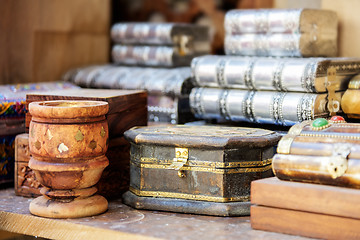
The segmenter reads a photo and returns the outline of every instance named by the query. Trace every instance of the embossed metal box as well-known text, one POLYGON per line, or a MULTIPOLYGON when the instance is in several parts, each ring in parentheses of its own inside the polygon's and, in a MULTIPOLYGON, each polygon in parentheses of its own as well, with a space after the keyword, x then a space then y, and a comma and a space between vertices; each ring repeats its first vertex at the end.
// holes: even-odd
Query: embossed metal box
POLYGON ((233 10, 226 13, 225 20, 225 27, 226 33, 224 46, 226 55, 268 56, 312 57, 317 56, 336 56, 337 52, 337 30, 338 26, 337 15, 334 11, 311 9, 260 9, 256 10, 233 10))
POLYGON ((341 186, 345 187, 360 188, 360 176, 359 178, 360 168, 359 162, 360 154, 360 124, 356 123, 345 123, 342 117, 338 116, 333 116, 330 121, 322 118, 311 121, 306 121, 292 127, 287 134, 279 141, 277 153, 273 160, 273 170, 278 179, 341 186))
POLYGON ((111 30, 111 35, 112 39, 116 44, 112 49, 112 57, 114 62, 119 64, 166 67, 184 66, 188 66, 192 58, 198 56, 206 54, 210 52, 210 41, 208 31, 208 27, 191 24, 167 23, 116 23, 111 30))
POLYGON ((269 130, 250 128, 208 126, 196 126, 174 125, 176 126, 136 127, 125 132, 125 136, 131 143, 130 190, 122 196, 126 204, 139 209, 148 209, 200 214, 225 216, 248 215, 250 204, 250 184, 253 180, 272 176, 271 169, 271 159, 275 152, 275 146, 280 137, 277 133, 269 130))

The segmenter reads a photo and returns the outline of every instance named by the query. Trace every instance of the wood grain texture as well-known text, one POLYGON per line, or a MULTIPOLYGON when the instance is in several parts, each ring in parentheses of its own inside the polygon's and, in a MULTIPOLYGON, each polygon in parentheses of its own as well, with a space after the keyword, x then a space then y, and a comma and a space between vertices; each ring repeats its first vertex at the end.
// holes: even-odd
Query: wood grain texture
POLYGON ((110 45, 109 36, 110 4, 110 0, 82 0, 78 1, 64 0, 56 0, 52 1, 40 0, 36 0, 31 2, 21 1, 4 0, 0 2, 0 32, 7 33, 0 36, 0 82, 1 84, 35 82, 52 81, 59 80, 64 73, 70 69, 89 64, 97 64, 109 62, 109 49, 110 45))
POLYGON ((251 206, 251 225, 253 229, 269 231, 316 238, 327 239, 359 239, 360 235, 360 220, 358 219, 346 218, 328 215, 297 211, 291 210, 253 205, 255 206, 251 206))
POLYGON ((253 181, 251 185, 251 204, 288 209, 324 214, 360 219, 360 191, 357 189, 346 188, 315 184, 303 183, 286 181, 282 181, 275 177, 253 181))

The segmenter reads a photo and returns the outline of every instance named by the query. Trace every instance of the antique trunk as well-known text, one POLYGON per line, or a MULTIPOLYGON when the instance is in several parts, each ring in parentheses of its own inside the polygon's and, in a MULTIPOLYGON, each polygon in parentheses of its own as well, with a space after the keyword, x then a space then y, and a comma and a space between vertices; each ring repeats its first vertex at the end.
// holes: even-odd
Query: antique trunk
POLYGON ((289 131, 287 135, 283 137, 279 143, 277 151, 279 153, 274 156, 273 163, 273 170, 275 174, 279 179, 286 180, 324 184, 355 188, 360 188, 360 176, 359 178, 360 167, 358 163, 360 156, 360 124, 356 123, 346 123, 342 117, 338 116, 334 116, 329 120, 319 118, 313 121, 306 121, 292 127, 289 131))
MULTIPOLYGON (((106 115, 110 131, 109 133, 110 139, 120 137, 122 137, 124 132, 134 126, 142 126, 147 125, 147 111, 146 107, 147 99, 146 100, 147 94, 143 91, 125 90, 97 89, 78 89, 74 90, 64 90, 44 92, 38 92, 28 93, 26 97, 26 103, 28 104, 35 101, 60 100, 85 100, 106 101, 109 105, 109 111, 106 115)), ((31 116, 28 112, 26 115, 26 127, 28 128, 31 120, 31 116)))
POLYGON ((151 66, 152 67, 167 67, 188 66, 193 58, 200 55, 210 53, 207 51, 200 54, 188 54, 184 55, 177 49, 173 47, 169 46, 132 46, 116 44, 112 49, 112 58, 113 62, 117 64, 128 65, 151 66))
POLYGON ((112 40, 117 43, 112 50, 112 57, 114 62, 120 64, 133 65, 152 66, 165 67, 188 66, 192 58, 198 56, 210 53, 210 41, 207 27, 203 26, 198 26, 193 24, 157 23, 118 23, 113 26, 111 32, 112 40))
POLYGON ((360 58, 274 58, 252 57, 228 56, 216 56, 208 55, 199 57, 193 59, 191 65, 194 84, 201 87, 230 88, 239 89, 299 92, 322 93, 327 92, 328 72, 329 68, 335 68, 335 86, 334 91, 341 91, 346 90, 350 79, 360 71, 360 58))
POLYGON ((359 239, 360 235, 360 207, 360 191, 356 189, 316 184, 286 181, 282 181, 274 177, 270 178, 253 181, 251 185, 251 228, 259 230, 277 232, 320 239, 359 239))
MULTIPOLYGON (((234 122, 239 122, 243 121, 264 124, 273 124, 286 126, 290 126, 306 120, 311 120, 317 117, 326 117, 330 116, 329 102, 327 93, 319 94, 311 93, 289 92, 261 91, 251 91, 235 89, 198 88, 197 88, 193 88, 190 95, 190 106, 196 117, 202 119, 230 120, 234 122)), ((337 92, 335 95, 339 100, 342 94, 341 92, 337 92)), ((339 111, 339 103, 337 106, 339 111)))
POLYGON ((118 23, 112 26, 111 33, 112 40, 117 43, 127 44, 150 45, 173 45, 180 46, 184 41, 188 40, 190 45, 194 45, 201 48, 201 45, 207 44, 209 40, 208 31, 206 27, 193 24, 173 23, 118 23))
POLYGON ((271 167, 271 160, 275 150, 275 146, 280 137, 277 133, 265 129, 210 126, 194 126, 177 125, 173 126, 143 127, 132 128, 125 133, 125 137, 131 142, 130 191, 124 194, 124 203, 136 208, 211 215, 228 216, 249 215, 250 182, 253 180, 272 176, 271 167))
POLYGON ((233 10, 226 13, 225 20, 225 28, 226 32, 225 41, 225 53, 229 55, 268 56, 314 57, 315 56, 336 56, 337 50, 337 17, 336 13, 332 11, 311 9, 262 9, 258 10, 233 10))
POLYGON ((110 65, 103 65, 101 66, 93 66, 72 70, 64 75, 64 80, 72 82, 80 86, 95 88, 128 89, 146 90, 148 93, 147 105, 148 103, 148 118, 149 122, 178 124, 187 122, 193 120, 194 118, 190 110, 189 101, 189 94, 193 86, 190 77, 190 67, 182 67, 170 69, 165 68, 135 67, 130 67, 110 65))

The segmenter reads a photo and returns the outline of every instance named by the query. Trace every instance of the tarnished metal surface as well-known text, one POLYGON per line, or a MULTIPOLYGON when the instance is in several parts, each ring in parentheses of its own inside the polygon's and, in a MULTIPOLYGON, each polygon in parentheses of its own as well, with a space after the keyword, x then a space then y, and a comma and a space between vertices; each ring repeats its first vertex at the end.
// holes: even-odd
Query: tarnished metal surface
POLYGON ((198 86, 205 87, 263 90, 299 92, 305 92, 318 93, 327 92, 328 84, 328 69, 334 68, 335 74, 333 77, 333 91, 346 90, 350 78, 356 74, 360 68, 360 58, 273 58, 230 56, 219 56, 209 55, 199 57, 193 59, 191 66, 194 83, 198 86))
POLYGON ((276 176, 283 180, 287 180, 316 183, 333 185, 356 188, 360 188, 360 165, 358 160, 360 157, 360 124, 352 123, 338 123, 330 122, 328 127, 323 129, 317 130, 311 127, 312 121, 305 124, 295 125, 284 138, 280 140, 278 147, 278 152, 273 159, 273 170, 276 176))
POLYGON ((303 9, 267 9, 243 10, 235 9, 227 12, 225 18, 225 29, 226 33, 225 42, 225 53, 231 55, 266 56, 284 56, 299 57, 303 56, 307 57, 318 56, 336 56, 337 50, 337 16, 335 12, 325 10, 303 9))
MULTIPOLYGON (((196 117, 202 119, 207 119, 230 120, 236 122, 244 121, 263 124, 274 124, 278 125, 291 126, 299 122, 307 120, 312 120, 317 117, 325 117, 329 116, 330 112, 327 108, 327 94, 322 94, 290 92, 258 91, 250 91, 234 89, 197 88, 193 88, 190 97, 190 106, 196 117)), ((340 98, 342 93, 338 91, 335 95, 340 98)))
MULTIPOLYGON (((271 159, 275 151, 274 147, 280 137, 277 133, 267 130, 250 128, 205 126, 190 126, 179 125, 155 127, 134 128, 126 132, 125 136, 131 143, 130 191, 141 198, 135 199, 151 209, 156 209, 157 204, 161 204, 161 199, 148 201, 146 197, 167 198, 173 199, 169 205, 174 206, 173 211, 180 211, 176 199, 182 199, 179 203, 187 205, 181 212, 194 212, 191 202, 196 201, 214 202, 217 207, 224 203, 221 209, 223 215, 241 215, 238 210, 233 209, 226 212, 226 203, 233 202, 248 202, 250 195, 250 184, 252 180, 271 176, 271 159), (176 161, 177 167, 172 167, 177 156, 184 156, 185 161, 176 161), (190 201, 185 204, 186 200, 190 201)), ((210 209, 206 210, 203 206, 210 206, 210 203, 198 203, 198 213, 219 215, 219 213, 210 209)), ((240 209, 248 209, 248 204, 239 204, 240 209)), ((127 198, 136 198, 130 194, 127 198)), ((170 206, 158 209, 168 209, 170 206)))
POLYGON ((117 43, 112 50, 113 61, 120 64, 165 67, 184 66, 188 66, 192 58, 198 56, 210 53, 210 41, 208 31, 208 27, 191 24, 159 23, 118 23, 113 26, 111 32, 112 40, 117 43))

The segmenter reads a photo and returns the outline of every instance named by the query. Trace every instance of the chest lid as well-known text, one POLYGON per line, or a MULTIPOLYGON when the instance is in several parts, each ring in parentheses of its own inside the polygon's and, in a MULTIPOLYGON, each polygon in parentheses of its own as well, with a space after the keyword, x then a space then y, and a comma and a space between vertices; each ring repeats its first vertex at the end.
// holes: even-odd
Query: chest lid
POLYGON ((213 126, 197 126, 175 125, 170 126, 159 126, 135 127, 125 132, 125 137, 130 141, 136 144, 152 144, 166 146, 211 149, 224 149, 244 147, 255 148, 261 148, 275 145, 280 138, 280 135, 273 131, 256 128, 233 127, 213 126))

